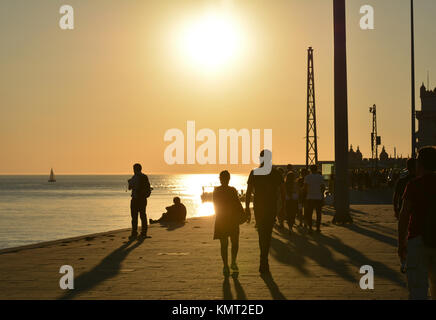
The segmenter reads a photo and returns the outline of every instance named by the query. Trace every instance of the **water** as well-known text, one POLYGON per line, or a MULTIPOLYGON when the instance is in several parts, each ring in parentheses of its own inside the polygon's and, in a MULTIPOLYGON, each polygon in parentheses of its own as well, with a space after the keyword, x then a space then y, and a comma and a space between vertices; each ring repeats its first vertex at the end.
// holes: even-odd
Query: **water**
MULTIPOLYGON (((132 176, 128 175, 86 175, 80 176, 76 175, 64 176, 56 176, 57 183, 47 183, 48 176, 0 176, 0 248, 5 248, 105 231, 130 227, 130 194, 127 190, 127 180, 132 176)), ((198 174, 192 175, 148 175, 154 191, 149 199, 147 208, 148 218, 156 219, 165 211, 165 207, 171 205, 173 196, 180 196, 187 209, 187 217, 214 215, 213 205, 209 203, 202 203, 200 197, 203 186, 219 185, 218 175, 198 174)), ((242 175, 233 175, 230 184, 240 190, 245 189, 247 177, 242 175)))

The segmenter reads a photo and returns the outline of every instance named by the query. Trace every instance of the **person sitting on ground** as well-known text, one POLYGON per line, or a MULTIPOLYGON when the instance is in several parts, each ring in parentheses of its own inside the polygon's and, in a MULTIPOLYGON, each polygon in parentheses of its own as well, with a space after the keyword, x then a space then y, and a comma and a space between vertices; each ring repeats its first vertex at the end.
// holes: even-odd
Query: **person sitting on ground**
POLYGON ((150 224, 159 223, 182 223, 185 221, 186 217, 186 209, 185 205, 181 203, 181 199, 179 197, 175 197, 173 198, 173 202, 174 204, 172 206, 166 207, 167 212, 163 213, 160 219, 156 220, 154 220, 150 219, 150 224))

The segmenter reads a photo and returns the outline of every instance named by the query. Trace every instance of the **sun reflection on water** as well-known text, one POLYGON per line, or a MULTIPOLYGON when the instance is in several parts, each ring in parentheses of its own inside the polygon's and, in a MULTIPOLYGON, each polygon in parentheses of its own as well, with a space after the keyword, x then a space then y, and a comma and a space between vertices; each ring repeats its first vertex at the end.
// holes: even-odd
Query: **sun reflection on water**
POLYGON ((200 217, 211 216, 215 214, 214 209, 213 203, 209 202, 200 203, 202 202, 200 200, 200 202, 197 208, 198 208, 197 211, 194 216, 196 217, 200 217))
MULTIPOLYGON (((189 201, 191 205, 192 211, 190 215, 192 217, 200 217, 211 216, 215 214, 214 207, 212 202, 202 202, 201 197, 203 190, 203 186, 205 192, 212 192, 214 187, 220 185, 218 175, 216 174, 192 174, 188 175, 183 175, 180 182, 184 187, 181 197, 189 201)), ((235 174, 231 178, 230 185, 235 187, 239 191, 246 188, 246 182, 247 176, 235 174)))

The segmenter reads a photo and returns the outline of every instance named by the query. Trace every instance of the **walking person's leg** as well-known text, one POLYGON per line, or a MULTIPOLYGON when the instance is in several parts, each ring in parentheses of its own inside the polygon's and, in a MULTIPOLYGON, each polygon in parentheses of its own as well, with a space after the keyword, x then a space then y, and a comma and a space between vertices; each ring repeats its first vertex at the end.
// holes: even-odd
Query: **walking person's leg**
POLYGON ((148 224, 146 212, 146 207, 147 203, 145 202, 146 203, 141 203, 141 205, 139 209, 141 221, 141 236, 146 237, 147 235, 148 228, 148 224))
POLYGON ((299 225, 303 227, 305 224, 304 211, 305 201, 303 200, 299 200, 298 203, 298 214, 300 223, 301 224, 299 225))
POLYGON ((428 270, 429 274, 430 294, 432 300, 436 300, 436 249, 432 248, 429 248, 427 254, 428 270))
POLYGON ((138 209, 136 203, 137 202, 133 199, 132 198, 130 206, 131 212, 131 226, 132 224, 131 238, 135 237, 137 236, 138 220, 138 209))
POLYGON ((224 276, 228 276, 229 275, 228 256, 228 237, 222 237, 221 239, 220 237, 221 251, 221 255, 223 263, 223 272, 224 276))
POLYGON ((288 222, 289 230, 290 234, 292 231, 292 229, 295 223, 296 216, 298 211, 298 202, 295 200, 287 200, 286 205, 286 209, 288 222))
POLYGON ((428 280, 429 276, 427 266, 425 262, 424 249, 421 237, 416 237, 408 241, 407 248, 407 280, 410 300, 428 300, 428 291, 429 287, 428 280))
POLYGON ((309 199, 307 199, 305 203, 304 213, 305 221, 305 225, 309 228, 309 232, 313 231, 312 230, 312 218, 314 206, 313 205, 313 200, 309 199))
POLYGON ((303 226, 303 211, 301 203, 299 202, 297 202, 297 216, 299 221, 299 225, 302 226, 303 226), (300 204, 301 205, 301 209, 300 206, 300 204))
POLYGON ((318 200, 317 199, 315 208, 316 210, 316 228, 317 232, 320 232, 320 229, 322 217, 322 200, 318 200))
POLYGON ((262 221, 262 223, 259 223, 258 231, 259 235, 260 257, 260 265, 259 272, 264 273, 269 273, 269 264, 268 259, 271 240, 274 221, 262 221))
POLYGON ((231 249, 231 268, 234 272, 238 272, 239 270, 236 262, 237 260, 237 256, 239 248, 239 232, 236 232, 230 236, 232 246, 231 249))

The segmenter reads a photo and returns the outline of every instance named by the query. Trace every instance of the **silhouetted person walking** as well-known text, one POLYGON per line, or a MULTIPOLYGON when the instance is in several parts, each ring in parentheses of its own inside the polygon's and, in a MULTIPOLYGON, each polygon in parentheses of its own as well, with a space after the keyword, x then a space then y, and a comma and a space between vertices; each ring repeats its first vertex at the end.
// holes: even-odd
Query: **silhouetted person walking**
POLYGON ((221 246, 221 255, 224 266, 223 269, 223 273, 226 277, 230 275, 230 270, 228 264, 228 239, 230 238, 232 244, 231 251, 231 268, 234 273, 238 273, 239 271, 236 261, 239 245, 239 226, 241 219, 244 215, 244 211, 239 199, 237 190, 233 187, 229 187, 230 175, 229 171, 222 171, 219 176, 221 184, 221 186, 215 188, 213 192, 213 200, 215 211, 215 216, 214 239, 219 239, 221 246))
POLYGON ((286 192, 286 213, 288 222, 289 230, 289 234, 292 235, 292 231, 295 220, 299 210, 298 205, 299 194, 298 193, 298 184, 296 176, 293 171, 289 171, 286 176, 285 186, 286 192))
MULTIPOLYGON (((273 227, 277 210, 277 193, 279 189, 283 205, 285 202, 285 190, 282 175, 276 169, 272 168, 272 153, 268 150, 263 150, 260 155, 260 162, 261 164, 259 168, 251 171, 247 182, 246 203, 246 211, 248 216, 251 216, 250 208, 251 196, 254 191, 254 211, 259 239, 260 255, 260 263, 259 272, 263 274, 269 273, 269 267, 268 258, 270 246, 273 227)), ((286 209, 282 206, 282 210, 286 209)))
POLYGON ((406 264, 406 269, 409 294, 409 299, 418 300, 423 300, 428 299, 428 290, 430 281, 431 295, 432 299, 436 299, 436 148, 432 147, 425 147, 419 151, 417 159, 417 178, 409 182, 403 196, 403 203, 398 226, 399 232, 398 237, 398 253, 401 260, 407 259, 406 264))
POLYGON ((147 238, 147 229, 148 229, 146 212, 147 198, 150 196, 152 188, 151 187, 147 175, 142 173, 142 166, 138 163, 133 166, 134 175, 128 180, 129 190, 132 190, 132 197, 130 206, 131 210, 132 226, 132 231, 130 239, 134 239, 137 237, 138 221, 138 212, 141 219, 142 228, 140 237, 147 238))
POLYGON ((408 183, 415 178, 416 174, 416 160, 412 158, 407 160, 407 174, 401 176, 396 183, 395 188, 394 196, 393 197, 393 201, 395 216, 398 220, 399 219, 399 215, 402 207, 403 199, 404 192, 408 183))
POLYGON ((321 219, 322 215, 322 209, 325 187, 323 176, 319 173, 316 165, 312 165, 310 168, 311 173, 305 177, 304 182, 306 194, 306 203, 304 212, 305 218, 305 224, 309 229, 309 233, 313 232, 312 231, 312 219, 313 211, 315 208, 316 214, 316 227, 317 232, 320 232, 321 219))
POLYGON ((300 222, 300 226, 304 226, 304 211, 306 203, 306 191, 304 185, 304 181, 305 177, 309 174, 309 172, 306 168, 302 168, 300 172, 300 176, 297 181, 298 187, 299 188, 298 193, 299 191, 298 205, 299 211, 298 209, 298 214, 300 222))

